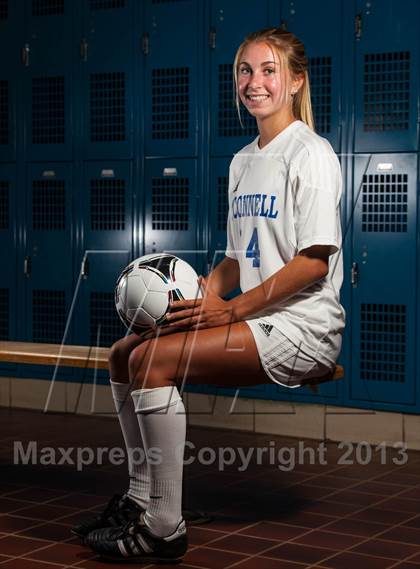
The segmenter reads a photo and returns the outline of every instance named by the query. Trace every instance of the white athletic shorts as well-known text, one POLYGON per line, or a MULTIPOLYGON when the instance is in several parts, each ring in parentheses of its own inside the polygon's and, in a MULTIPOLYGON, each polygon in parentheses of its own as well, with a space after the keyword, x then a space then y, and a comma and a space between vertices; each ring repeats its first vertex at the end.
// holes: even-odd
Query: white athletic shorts
POLYGON ((306 379, 317 377, 321 377, 332 371, 330 367, 317 361, 309 355, 305 353, 285 336, 280 330, 263 318, 257 318, 245 321, 250 328, 255 340, 261 363, 266 373, 273 381, 286 387, 299 387, 306 379))

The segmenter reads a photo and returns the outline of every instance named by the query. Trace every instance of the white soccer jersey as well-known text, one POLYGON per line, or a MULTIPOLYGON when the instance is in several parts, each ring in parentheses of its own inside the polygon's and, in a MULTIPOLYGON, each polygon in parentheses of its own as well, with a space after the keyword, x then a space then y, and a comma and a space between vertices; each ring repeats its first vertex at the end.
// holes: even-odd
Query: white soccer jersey
POLYGON ((259 285, 291 260, 302 250, 314 245, 330 245, 329 275, 289 299, 268 307, 248 319, 262 317, 272 324, 309 355, 330 366, 335 363, 340 351, 345 314, 338 298, 343 276, 339 203, 342 190, 341 172, 339 162, 329 142, 315 133, 302 121, 296 120, 260 150, 257 138, 234 156, 230 166, 229 179, 229 207, 226 255, 239 261, 241 290, 245 292, 259 285))

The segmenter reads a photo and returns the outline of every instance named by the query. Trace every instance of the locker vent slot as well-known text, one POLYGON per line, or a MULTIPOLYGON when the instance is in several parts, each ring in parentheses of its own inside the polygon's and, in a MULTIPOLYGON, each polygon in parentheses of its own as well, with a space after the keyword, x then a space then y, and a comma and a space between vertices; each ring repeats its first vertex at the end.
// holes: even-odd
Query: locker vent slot
POLYGON ((382 131, 407 130, 409 125, 410 74, 410 52, 390 52, 392 53, 365 54, 364 59, 364 131, 382 131))
POLYGON ((189 229, 189 178, 178 178, 168 179, 154 178, 152 181, 152 230, 180 231, 181 230, 185 231, 189 229))
POLYGON ((396 382, 405 383, 406 365, 406 305, 378 304, 361 304, 361 330, 360 379, 365 380, 396 382))
POLYGON ((5 341, 9 340, 9 289, 1 288, 0 291, 0 340, 5 341))
POLYGON ((33 342, 56 343, 61 343, 63 336, 66 322, 65 295, 65 291, 43 290, 33 290, 32 297, 33 319, 33 342))
POLYGON ((9 229, 9 182, 2 180, 4 181, 0 181, 0 230, 5 230, 9 229))
POLYGON ((114 292, 90 292, 90 346, 96 346, 109 347, 117 340, 126 335, 126 331, 117 314, 115 307, 114 292))
POLYGON ((232 73, 232 63, 227 64, 220 64, 218 70, 218 136, 222 137, 237 136, 256 136, 258 133, 255 120, 241 104, 241 117, 244 128, 242 128, 238 117, 235 100, 234 85, 232 73))
POLYGON ((311 97, 316 131, 323 133, 331 133, 331 108, 332 72, 332 57, 314 57, 309 59, 309 64, 308 68, 310 81, 311 97))
POLYGON ((363 176, 362 201, 362 231, 367 232, 407 232, 408 216, 407 212, 408 190, 408 174, 373 174, 363 176))
POLYGON ((9 98, 8 81, 4 80, 0 80, 0 145, 7 145, 9 142, 9 98))
POLYGON ((56 77, 38 77, 32 79, 32 140, 33 144, 61 144, 65 142, 65 114, 64 91, 64 77, 60 76, 56 77))
POLYGON ((38 16, 57 15, 64 14, 64 0, 32 0, 32 16, 38 16))
POLYGON ((101 142, 122 141, 126 140, 126 111, 125 107, 126 101, 125 72, 111 72, 109 73, 99 73, 90 75, 90 136, 92 142, 101 142))
POLYGON ((125 230, 125 180, 117 179, 106 179, 102 180, 92 179, 90 185, 90 208, 91 230, 125 230))
POLYGON ((226 229, 228 210, 228 177, 224 176, 219 176, 217 179, 217 227, 218 231, 225 231, 226 229))
POLYGON ((125 0, 90 0, 90 9, 93 10, 112 9, 121 8, 125 7, 125 0))
POLYGON ((8 0, 0 0, 0 20, 7 20, 8 18, 8 0))
POLYGON ((187 139, 189 135, 189 122, 190 88, 189 84, 190 80, 188 67, 175 68, 152 69, 152 138, 161 140, 166 139, 187 139))
POLYGON ((32 224, 34 230, 45 230, 49 231, 66 229, 65 216, 65 182, 62 180, 35 180, 33 183, 32 224))

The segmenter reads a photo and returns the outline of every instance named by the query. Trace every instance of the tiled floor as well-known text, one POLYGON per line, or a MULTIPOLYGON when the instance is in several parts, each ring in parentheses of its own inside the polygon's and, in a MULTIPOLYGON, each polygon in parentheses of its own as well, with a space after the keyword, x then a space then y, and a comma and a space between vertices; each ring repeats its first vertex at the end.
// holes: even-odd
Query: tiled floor
MULTIPOLYGON (((215 515, 213 523, 189 528, 190 548, 179 568, 297 569, 307 567, 322 569, 378 569, 396 567, 400 569, 420 569, 420 453, 410 452, 404 465, 397 465, 405 459, 398 450, 388 451, 373 446, 343 447, 330 443, 324 449, 316 442, 291 440, 273 436, 194 428, 188 431, 188 440, 196 446, 185 455, 193 463, 185 468, 185 507, 203 509, 215 515), (222 470, 212 460, 225 446, 234 449, 223 453, 227 460, 236 457, 236 462, 222 470), (243 458, 254 457, 245 469, 243 458), (264 460, 257 460, 258 451, 264 460)), ((70 567, 93 569, 114 566, 102 562, 70 534, 70 526, 87 512, 92 512, 106 502, 112 493, 124 490, 126 482, 125 466, 112 465, 104 452, 104 463, 78 468, 67 460, 76 458, 72 447, 121 447, 122 441, 116 419, 2 409, 0 413, 0 566, 5 569, 48 569, 70 567), (25 450, 30 440, 37 446, 27 465, 14 464, 14 444, 18 440, 25 450), (65 463, 53 465, 54 451, 56 460, 65 463)))

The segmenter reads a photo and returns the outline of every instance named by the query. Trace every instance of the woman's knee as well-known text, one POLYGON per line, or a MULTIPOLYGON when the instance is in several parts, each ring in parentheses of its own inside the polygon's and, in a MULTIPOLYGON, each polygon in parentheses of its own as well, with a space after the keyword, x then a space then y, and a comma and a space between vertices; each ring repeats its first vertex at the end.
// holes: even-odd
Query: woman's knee
POLYGON ((146 364, 147 355, 150 354, 151 344, 151 340, 147 340, 132 349, 128 355, 128 367, 131 378, 141 373, 141 370, 146 364))
POLYGON ((142 343, 142 339, 136 335, 132 334, 120 339, 113 344, 110 349, 108 359, 110 365, 120 367, 118 366, 123 366, 127 367, 130 354, 138 345, 142 343))
POLYGON ((169 361, 170 357, 162 357, 158 355, 152 340, 147 340, 132 350, 129 356, 128 365, 131 381, 136 384, 137 388, 154 388, 172 384, 172 379, 170 378, 169 361))

